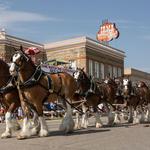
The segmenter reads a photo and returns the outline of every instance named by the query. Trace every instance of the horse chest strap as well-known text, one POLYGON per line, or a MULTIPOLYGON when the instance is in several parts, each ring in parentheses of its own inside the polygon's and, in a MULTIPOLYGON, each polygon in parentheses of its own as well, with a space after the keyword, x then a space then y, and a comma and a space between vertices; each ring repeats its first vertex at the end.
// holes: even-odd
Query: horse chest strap
POLYGON ((52 79, 48 76, 47 75, 48 83, 48 89, 50 93, 53 93, 54 89, 53 83, 52 79))

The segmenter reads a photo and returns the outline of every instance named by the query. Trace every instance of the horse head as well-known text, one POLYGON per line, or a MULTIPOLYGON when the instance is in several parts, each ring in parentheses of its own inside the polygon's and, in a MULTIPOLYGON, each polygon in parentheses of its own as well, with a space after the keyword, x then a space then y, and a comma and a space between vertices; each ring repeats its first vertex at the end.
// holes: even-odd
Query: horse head
POLYGON ((11 60, 12 62, 10 66, 9 71, 12 76, 16 76, 18 72, 19 71, 25 68, 26 67, 25 64, 26 63, 31 59, 22 51, 24 50, 19 50, 21 51, 16 51, 14 55, 13 55, 11 60))
POLYGON ((123 86, 122 84, 123 89, 122 87, 123 94, 125 98, 129 97, 131 95, 132 87, 132 82, 128 79, 130 78, 124 78, 123 81, 123 86))
POLYGON ((147 87, 146 83, 144 81, 140 81, 137 83, 137 87, 140 88, 147 87))
POLYGON ((73 74, 74 79, 78 82, 77 83, 78 88, 81 92, 82 93, 87 92, 87 90, 89 90, 91 82, 90 79, 84 71, 84 68, 77 68, 77 69, 73 74))
POLYGON ((77 68, 75 72, 73 74, 74 79, 78 81, 84 79, 84 78, 86 75, 84 72, 84 68, 77 68))

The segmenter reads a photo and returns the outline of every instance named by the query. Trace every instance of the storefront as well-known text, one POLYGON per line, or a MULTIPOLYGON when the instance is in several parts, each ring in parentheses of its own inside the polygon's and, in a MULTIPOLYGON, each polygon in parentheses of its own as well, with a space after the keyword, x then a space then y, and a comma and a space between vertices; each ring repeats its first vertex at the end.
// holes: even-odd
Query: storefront
POLYGON ((150 73, 149 73, 139 70, 132 68, 125 68, 124 71, 124 75, 129 77, 129 78, 133 83, 134 84, 135 84, 139 81, 145 81, 143 82, 147 83, 147 85, 150 85, 150 73))
POLYGON ((71 66, 73 70, 77 67, 84 68, 87 73, 95 77, 95 78, 99 78, 102 79, 109 75, 112 77, 115 77, 122 76, 124 68, 124 63, 125 53, 122 51, 107 45, 105 45, 97 41, 92 39, 85 36, 81 37, 80 37, 52 43, 49 43, 44 45, 44 49, 46 50, 48 60, 57 59, 63 60, 69 62, 70 62, 70 68, 71 66))
POLYGON ((2 59, 7 62, 9 63, 10 61, 11 56, 15 53, 15 49, 19 49, 21 45, 23 48, 23 50, 25 50, 29 48, 30 47, 35 47, 39 49, 40 50, 40 54, 39 52, 35 57, 35 62, 37 63, 43 61, 47 60, 46 59, 46 53, 44 49, 44 45, 42 44, 31 41, 16 37, 9 35, 7 35, 5 31, 0 31, 0 59, 2 59))

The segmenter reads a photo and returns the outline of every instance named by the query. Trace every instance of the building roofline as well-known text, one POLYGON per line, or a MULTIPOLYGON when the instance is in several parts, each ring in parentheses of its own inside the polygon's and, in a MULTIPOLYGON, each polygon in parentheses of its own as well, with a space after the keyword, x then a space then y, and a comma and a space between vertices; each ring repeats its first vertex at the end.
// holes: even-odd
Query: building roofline
POLYGON ((33 44, 43 46, 45 45, 37 42, 35 42, 21 38, 16 37, 8 34, 6 34, 6 39, 12 39, 16 41, 21 41, 29 44, 33 44))
POLYGON ((16 37, 8 34, 5 33, 7 32, 0 31, 0 36, 1 34, 0 40, 1 42, 8 43, 7 41, 11 41, 20 42, 31 45, 34 45, 40 47, 44 47, 44 45, 40 43, 36 42, 35 42, 21 38, 16 37))
POLYGON ((94 46, 98 48, 102 47, 102 48, 106 49, 103 51, 109 50, 111 52, 118 53, 116 54, 123 56, 121 57, 125 57, 125 52, 121 50, 117 49, 99 42, 91 38, 84 36, 80 36, 82 37, 78 37, 65 40, 55 42, 44 44, 44 47, 46 50, 56 48, 62 47, 67 45, 71 45, 84 44, 90 46, 94 46))
POLYGON ((148 72, 143 71, 135 68, 126 68, 124 69, 124 73, 125 75, 125 71, 130 71, 130 74, 128 75, 135 74, 133 73, 137 72, 144 75, 144 74, 149 76, 150 78, 150 73, 148 72))
POLYGON ((106 45, 101 42, 100 42, 89 37, 85 37, 88 39, 86 40, 93 41, 95 43, 102 45, 101 46, 109 48, 120 52, 125 54, 126 53, 122 50, 120 50, 109 45, 106 45))

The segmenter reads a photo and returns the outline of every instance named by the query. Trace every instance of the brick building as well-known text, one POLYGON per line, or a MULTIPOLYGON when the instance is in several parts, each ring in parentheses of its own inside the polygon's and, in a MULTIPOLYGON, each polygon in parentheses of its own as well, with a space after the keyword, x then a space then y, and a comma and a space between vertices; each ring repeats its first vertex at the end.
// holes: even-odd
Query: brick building
POLYGON ((147 85, 150 85, 150 73, 149 73, 139 70, 132 68, 125 68, 124 71, 124 75, 129 77, 130 79, 133 83, 137 83, 139 81, 145 81, 143 82, 147 83, 147 85))
POLYGON ((9 35, 7 35, 5 31, 0 31, 0 59, 2 59, 7 62, 9 63, 10 61, 11 56, 14 54, 15 50, 14 48, 19 49, 21 45, 22 45, 22 46, 24 50, 30 47, 37 47, 41 52, 35 56, 35 62, 42 61, 40 60, 45 61, 46 59, 46 53, 44 49, 44 45, 42 44, 31 41, 16 37, 9 35))
POLYGON ((55 59, 57 59, 66 61, 70 62, 71 67, 74 68, 78 67, 82 68, 84 67, 86 72, 96 78, 98 78, 102 79, 109 75, 113 77, 121 76, 123 74, 124 66, 124 61, 125 53, 122 51, 107 45, 105 45, 90 38, 83 36, 84 37, 80 37, 52 43, 45 44, 44 47, 46 51, 48 60, 55 59))

